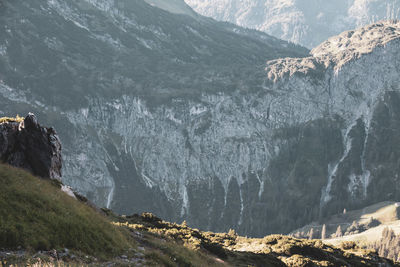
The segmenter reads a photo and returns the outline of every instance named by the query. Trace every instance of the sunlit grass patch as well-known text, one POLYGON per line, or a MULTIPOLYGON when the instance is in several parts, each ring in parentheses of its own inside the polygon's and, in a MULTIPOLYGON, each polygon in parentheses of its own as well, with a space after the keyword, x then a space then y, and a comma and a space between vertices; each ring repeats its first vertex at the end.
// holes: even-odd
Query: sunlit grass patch
POLYGON ((40 250, 61 249, 65 248, 93 255, 99 258, 108 258, 119 254, 133 246, 126 234, 126 230, 112 225, 108 219, 87 205, 82 203, 62 192, 57 183, 35 177, 24 171, 5 165, 0 165, 0 248, 15 249, 19 247, 36 251, 40 250))
POLYGON ((20 115, 16 115, 16 117, 0 117, 0 125, 1 123, 14 122, 21 122, 25 119, 24 118, 19 116, 20 115))

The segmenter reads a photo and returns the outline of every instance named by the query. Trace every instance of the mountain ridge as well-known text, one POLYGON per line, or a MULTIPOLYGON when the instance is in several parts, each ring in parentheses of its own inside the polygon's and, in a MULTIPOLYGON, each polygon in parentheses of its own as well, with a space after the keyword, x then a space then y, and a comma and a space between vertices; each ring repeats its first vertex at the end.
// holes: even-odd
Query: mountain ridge
MULTIPOLYGON (((67 3, 57 0, 47 1, 41 10, 37 8, 39 3, 35 1, 29 3, 21 1, 3 3, 1 37, 2 63, 0 67, 2 74, 1 80, 10 88, 18 88, 21 95, 34 95, 39 103, 60 106, 64 109, 86 103, 87 98, 106 95, 111 99, 120 97, 125 94, 143 96, 150 95, 149 99, 157 103, 157 95, 161 95, 159 103, 170 95, 176 96, 180 94, 196 97, 199 90, 206 91, 227 90, 237 82, 230 77, 233 65, 250 72, 261 72, 262 68, 255 67, 264 63, 259 56, 266 58, 275 58, 280 55, 306 55, 308 50, 263 34, 264 38, 246 38, 235 33, 223 23, 219 23, 208 19, 196 20, 190 17, 173 14, 148 4, 142 0, 111 2, 99 0, 74 1, 67 3), (17 11, 25 17, 16 24, 11 23, 17 11), (51 25, 47 27, 39 27, 40 23, 51 25), (58 36, 56 32, 64 32, 65 36, 58 36), (42 61, 42 55, 49 59, 42 61), (32 56, 29 51, 37 51, 32 56), (48 94, 47 90, 52 90, 52 94, 48 94), (74 97, 81 94, 86 97, 74 97), (215 84, 209 83, 210 78, 215 84), (25 58, 31 59, 25 63, 25 58)), ((243 80, 249 79, 236 70, 236 75, 243 80)))
POLYGON ((167 2, 158 0, 144 0, 149 4, 165 10, 169 12, 177 14, 181 14, 190 16, 194 18, 198 18, 200 16, 195 12, 182 0, 171 0, 167 2))
POLYGON ((189 5, 200 14, 211 17, 218 20, 231 22, 241 26, 261 30, 279 38, 298 43, 310 48, 314 47, 330 37, 339 34, 344 31, 384 19, 398 19, 400 7, 398 2, 390 0, 381 1, 373 0, 353 0, 351 1, 341 0, 330 3, 319 0, 306 1, 292 0, 270 0, 266 1, 254 0, 249 1, 225 0, 208 1, 186 0, 189 5))
POLYGON ((302 59, 290 58, 274 60, 267 62, 266 70, 268 74, 268 78, 276 82, 278 78, 282 78, 286 75, 293 75, 297 73, 320 72, 324 72, 330 67, 337 71, 345 64, 362 56, 373 52, 373 50, 384 46, 390 42, 400 39, 399 23, 396 19, 391 21, 382 21, 354 30, 345 32, 337 36, 332 37, 310 51, 311 56, 302 59))

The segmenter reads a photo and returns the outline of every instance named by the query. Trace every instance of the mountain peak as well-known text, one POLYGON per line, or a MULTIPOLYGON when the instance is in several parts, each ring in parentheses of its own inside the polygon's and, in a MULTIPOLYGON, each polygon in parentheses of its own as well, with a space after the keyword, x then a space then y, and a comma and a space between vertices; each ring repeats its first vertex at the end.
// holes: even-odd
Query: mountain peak
POLYGON ((390 20, 386 21, 383 21, 365 26, 355 30, 343 32, 342 34, 332 37, 315 48, 310 53, 315 57, 323 57, 321 58, 330 57, 340 66, 355 57, 372 52, 376 47, 385 45, 389 42, 394 40, 400 38, 400 22, 397 20, 390 20))
POLYGON ((313 75, 321 75, 329 66, 333 66, 334 70, 339 70, 342 66, 351 61, 371 52, 378 47, 382 47, 386 45, 390 42, 400 38, 400 22, 396 20, 390 20, 386 21, 382 21, 362 27, 356 30, 343 32, 342 34, 332 37, 315 48, 310 52, 311 56, 304 58, 287 58, 268 61, 266 69, 270 80, 276 81, 286 75, 315 73, 313 75))
POLYGON ((167 11, 174 14, 179 14, 188 15, 192 17, 197 17, 197 15, 193 10, 192 8, 187 5, 184 1, 185 0, 171 0, 167 1, 163 0, 143 0, 147 3, 151 5, 167 11))

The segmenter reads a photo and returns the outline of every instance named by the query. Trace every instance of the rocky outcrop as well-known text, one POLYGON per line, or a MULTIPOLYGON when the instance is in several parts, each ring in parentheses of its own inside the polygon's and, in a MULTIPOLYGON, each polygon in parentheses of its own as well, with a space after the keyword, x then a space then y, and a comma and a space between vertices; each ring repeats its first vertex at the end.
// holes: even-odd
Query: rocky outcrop
POLYGON ((371 53, 378 48, 383 48, 391 42, 399 39, 400 33, 400 23, 396 20, 390 21, 382 21, 354 30, 344 32, 325 41, 311 51, 311 56, 302 58, 286 58, 269 61, 266 69, 269 79, 275 82, 284 80, 291 76, 307 75, 309 78, 313 78, 323 77, 328 70, 333 69, 336 74, 346 63, 359 59, 363 56, 371 53))
POLYGON ((11 121, 0 123, 0 160, 11 165, 25 169, 40 177, 61 180, 61 169, 62 165, 61 144, 57 134, 54 128, 46 128, 41 126, 38 122, 34 114, 30 113, 22 122, 15 121, 11 121))

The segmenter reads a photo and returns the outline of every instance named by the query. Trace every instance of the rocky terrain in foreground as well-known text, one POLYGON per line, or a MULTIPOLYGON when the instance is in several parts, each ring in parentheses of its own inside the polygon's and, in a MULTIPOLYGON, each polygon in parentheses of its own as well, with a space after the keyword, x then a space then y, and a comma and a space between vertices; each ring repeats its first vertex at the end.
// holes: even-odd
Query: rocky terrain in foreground
POLYGON ((77 199, 70 196, 61 190, 60 185, 52 180, 35 177, 22 170, 0 164, 0 263, 4 266, 14 265, 53 266, 116 266, 253 266, 389 266, 399 266, 391 261, 379 257, 371 250, 364 250, 353 245, 342 248, 325 245, 319 240, 303 240, 280 235, 267 236, 260 239, 251 239, 239 236, 232 230, 228 233, 220 233, 204 232, 190 228, 185 224, 168 223, 149 213, 129 216, 116 216, 108 209, 98 210, 77 199))

